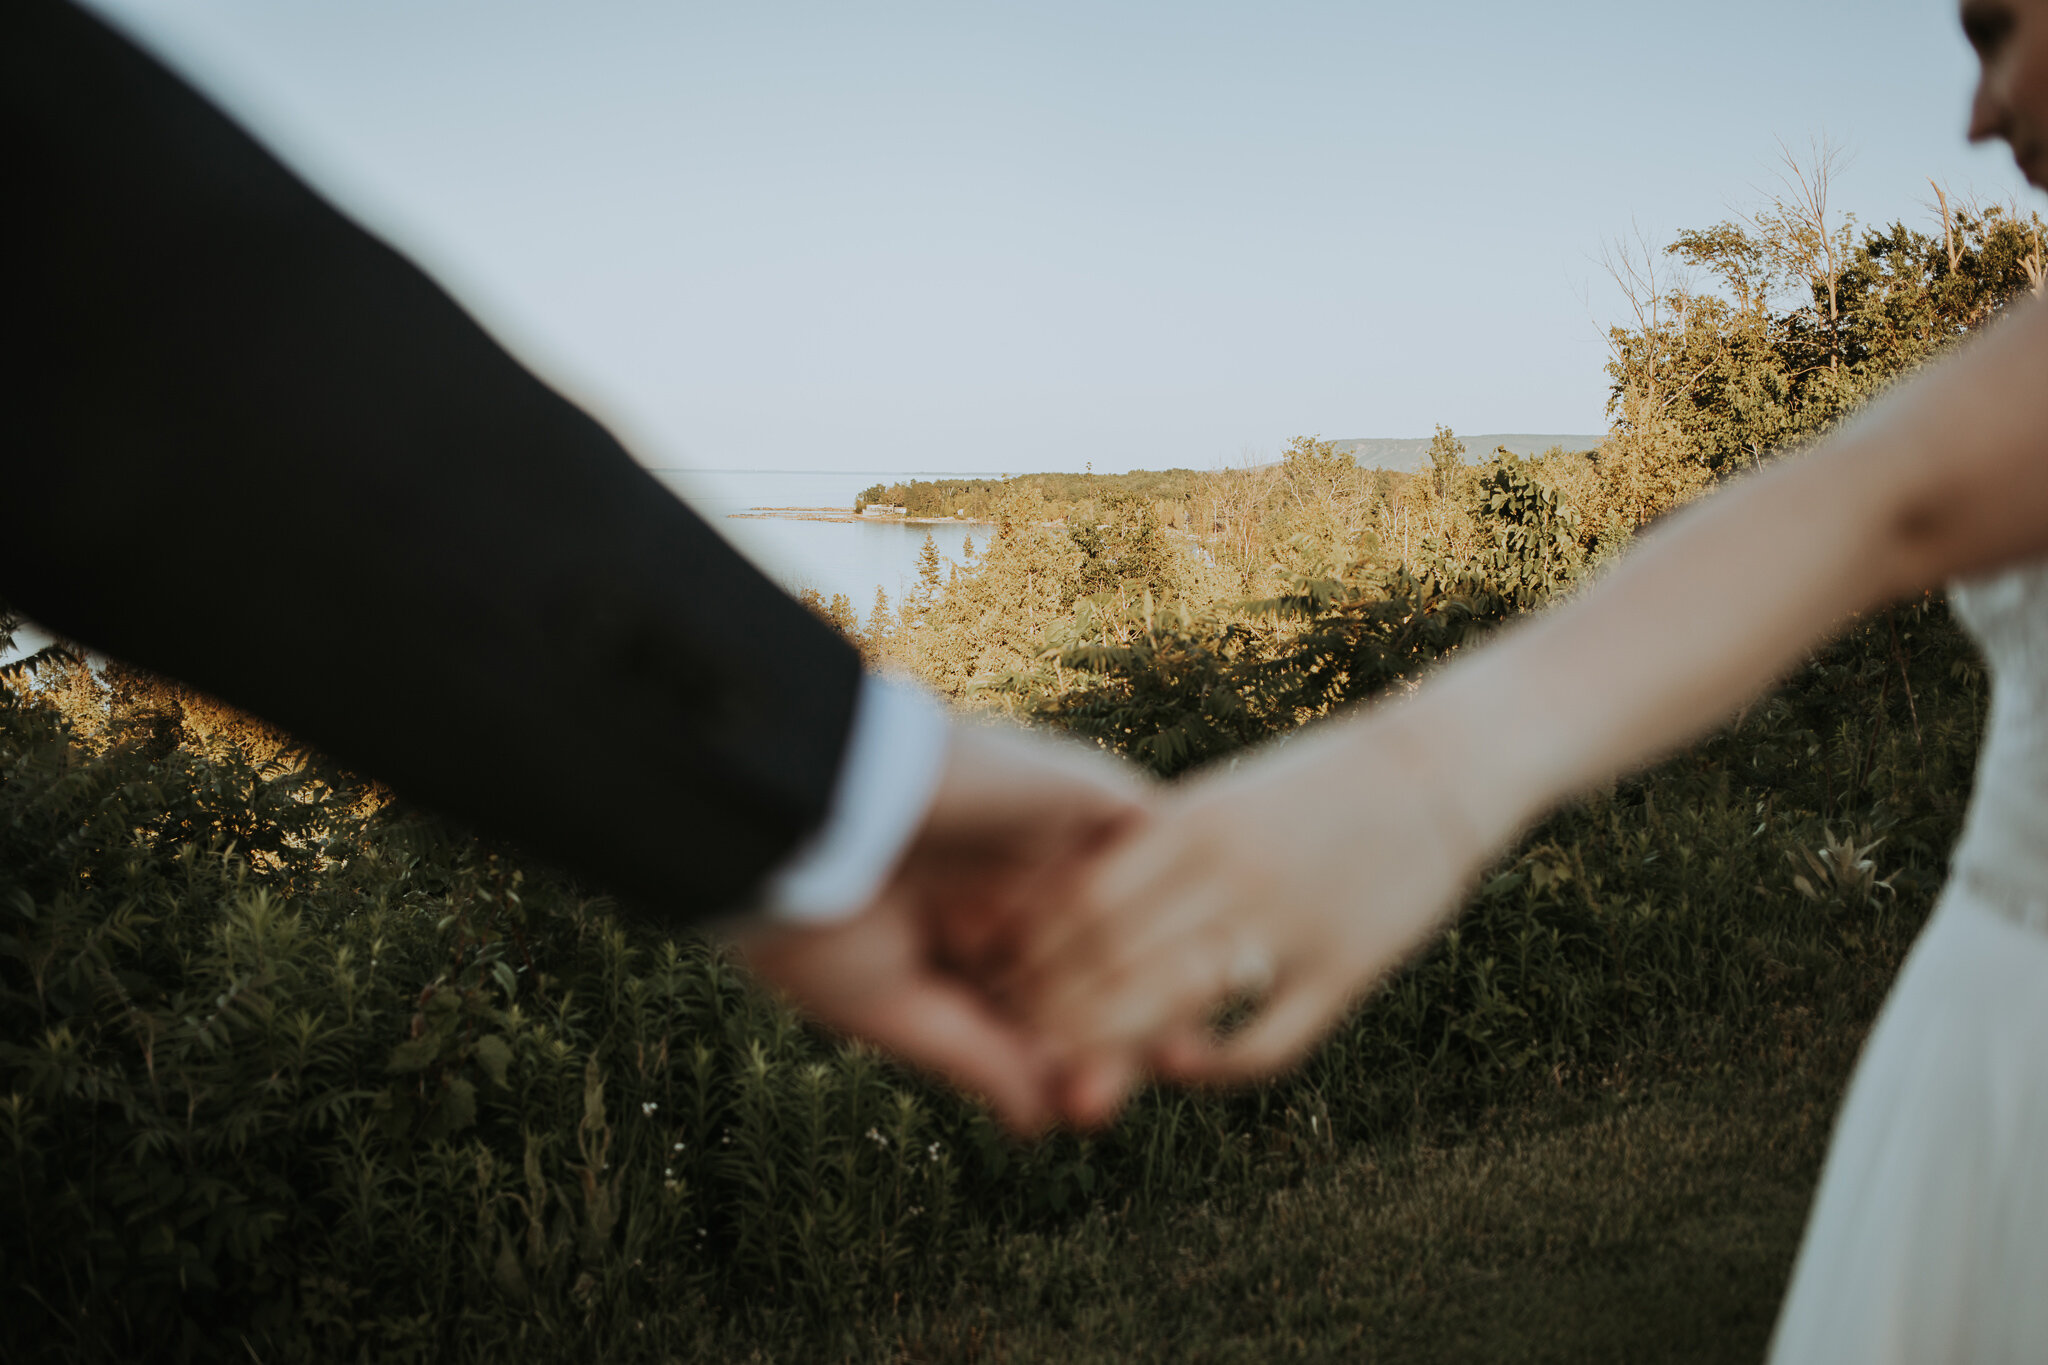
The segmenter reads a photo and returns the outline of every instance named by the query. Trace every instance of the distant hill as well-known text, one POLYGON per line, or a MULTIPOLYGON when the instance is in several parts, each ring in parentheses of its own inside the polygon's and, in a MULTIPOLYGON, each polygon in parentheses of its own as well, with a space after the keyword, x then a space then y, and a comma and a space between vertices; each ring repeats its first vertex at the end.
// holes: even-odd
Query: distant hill
MULTIPOLYGON (((1554 446, 1570 451, 1593 450, 1603 442, 1604 435, 1495 434, 1459 435, 1458 439, 1465 445, 1467 462, 1482 462, 1501 446, 1519 456, 1538 455, 1554 446)), ((1414 438, 1373 438, 1338 440, 1333 443, 1338 450, 1351 453, 1360 467, 1412 472, 1426 465, 1430 437, 1414 438)))

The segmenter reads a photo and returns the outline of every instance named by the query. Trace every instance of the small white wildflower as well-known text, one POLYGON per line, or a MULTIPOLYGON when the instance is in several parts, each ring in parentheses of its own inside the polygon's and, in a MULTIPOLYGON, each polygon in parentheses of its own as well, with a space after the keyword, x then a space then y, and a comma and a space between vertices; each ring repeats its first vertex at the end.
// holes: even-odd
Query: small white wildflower
POLYGON ((932 1162, 936 1162, 941 1154, 942 1150, 940 1142, 934 1141, 927 1147, 928 1160, 932 1162))
POLYGON ((672 1167, 664 1169, 664 1178, 672 1181, 675 1173, 672 1167))
POLYGON ((871 1127, 864 1136, 879 1148, 886 1149, 888 1145, 887 1139, 882 1135, 875 1128, 871 1127))
POLYGON ((659 1107, 657 1102, 647 1101, 641 1105, 643 1116, 650 1117, 656 1112, 659 1107))
POLYGON ((685 1143, 679 1141, 673 1144, 672 1150, 676 1152, 681 1152, 685 1150, 685 1143))

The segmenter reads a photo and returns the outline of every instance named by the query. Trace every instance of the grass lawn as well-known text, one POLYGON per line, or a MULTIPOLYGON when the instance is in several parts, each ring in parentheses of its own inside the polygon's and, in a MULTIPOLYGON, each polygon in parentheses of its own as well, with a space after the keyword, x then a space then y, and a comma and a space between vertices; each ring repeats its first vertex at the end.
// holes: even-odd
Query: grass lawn
MULTIPOLYGON (((1332 1155, 1306 1178, 1220 1198, 1135 1227, 1107 1214, 1055 1235, 1007 1237, 944 1308, 907 1309, 844 1344, 852 1359, 924 1361, 1264 1361, 1268 1360, 1674 1362, 1754 1361, 1761 1357, 1786 1282, 1839 1096, 1862 1033, 1860 1028, 1784 1046, 1744 1071, 1580 1098, 1552 1097, 1462 1135, 1371 1153, 1332 1155)), ((785 1358, 757 1345, 757 1360, 785 1358)))

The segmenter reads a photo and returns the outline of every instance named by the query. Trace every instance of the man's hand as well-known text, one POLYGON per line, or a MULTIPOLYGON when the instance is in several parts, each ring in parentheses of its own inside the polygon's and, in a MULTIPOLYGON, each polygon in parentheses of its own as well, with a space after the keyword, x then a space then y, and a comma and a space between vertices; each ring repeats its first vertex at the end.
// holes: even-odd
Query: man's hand
POLYGON ((1024 924, 1056 909, 1078 888, 1083 870, 1115 837, 1142 822, 1148 793, 1131 769, 1085 747, 1015 731, 962 725, 951 731, 938 792, 904 856, 876 899, 849 920, 825 925, 750 925, 735 939, 754 971, 819 1021, 859 1037, 985 1098, 1006 1125, 1021 1134, 1036 1130, 1061 1109, 1071 1078, 980 983, 1000 974, 1024 924))

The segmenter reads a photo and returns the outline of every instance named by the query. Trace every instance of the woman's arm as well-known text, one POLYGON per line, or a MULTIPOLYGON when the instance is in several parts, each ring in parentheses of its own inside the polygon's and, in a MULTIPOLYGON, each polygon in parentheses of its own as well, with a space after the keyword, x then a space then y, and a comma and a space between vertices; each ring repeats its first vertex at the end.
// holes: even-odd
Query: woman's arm
POLYGON ((1805 457, 1788 459, 1672 517, 1584 596, 1504 634, 1417 695, 1411 723, 1429 726, 1432 760, 1488 774, 1492 781, 1460 794, 1476 833, 1491 847, 1562 799, 1658 757, 1715 726, 1853 614, 1963 575, 2048 555, 2048 308, 2028 304, 1994 331, 1895 390, 1805 457))
MULTIPOLYGON (((1666 753, 1717 724, 1851 614, 1948 578, 2048 554, 2048 308, 2028 304, 2001 326, 1895 391, 1808 455, 1785 461, 1675 515, 1590 590, 1452 664, 1409 700, 1317 728, 1222 777, 1193 783, 1108 862, 1070 913, 1045 920, 1026 950, 1016 989, 1044 1023, 1082 1053, 1183 1038, 1222 993, 1272 983, 1268 1009, 1220 1054, 1185 1042, 1166 1048, 1167 1069, 1208 1080, 1262 1074, 1294 1060, 1360 992, 1425 940, 1474 873, 1527 823, 1561 800, 1666 753)), ((1101 1113, 1129 1073, 1117 1066, 1071 1107, 1082 1120, 1101 1113)))

